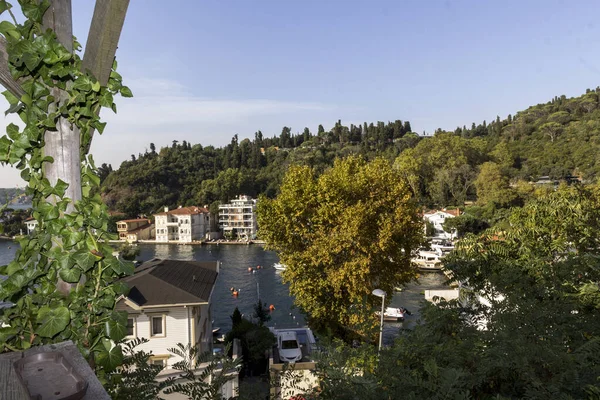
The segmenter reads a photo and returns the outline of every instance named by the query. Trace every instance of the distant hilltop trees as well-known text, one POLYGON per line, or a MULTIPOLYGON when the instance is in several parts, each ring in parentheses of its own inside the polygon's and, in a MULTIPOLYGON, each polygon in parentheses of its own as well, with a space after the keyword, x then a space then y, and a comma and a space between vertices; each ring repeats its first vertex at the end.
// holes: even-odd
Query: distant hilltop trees
POLYGON ((0 188, 0 204, 6 204, 10 207, 11 204, 31 204, 31 197, 26 195, 24 189, 16 188, 0 188))
POLYGON ((102 182, 101 195, 110 208, 130 216, 153 213, 165 206, 173 207, 207 203, 213 211, 219 203, 225 203, 242 192, 256 198, 260 193, 272 198, 277 194, 283 176, 289 165, 307 165, 321 172, 333 165, 335 159, 357 153, 368 160, 380 156, 393 163, 409 182, 412 190, 422 204, 428 206, 461 206, 466 202, 500 201, 502 206, 519 201, 528 190, 523 183, 538 181, 542 176, 556 182, 571 176, 570 181, 590 182, 600 177, 600 163, 595 155, 600 152, 600 124, 599 87, 575 98, 557 97, 546 103, 536 105, 505 118, 457 128, 453 131, 436 130, 433 135, 416 135, 409 121, 382 122, 344 125, 338 120, 329 131, 320 124, 316 133, 307 128, 295 132, 285 125, 279 135, 268 137, 258 130, 252 139, 241 139, 235 134, 229 144, 220 148, 173 140, 172 145, 158 149, 151 143, 143 153, 134 154, 116 170, 105 164, 99 169, 102 182))

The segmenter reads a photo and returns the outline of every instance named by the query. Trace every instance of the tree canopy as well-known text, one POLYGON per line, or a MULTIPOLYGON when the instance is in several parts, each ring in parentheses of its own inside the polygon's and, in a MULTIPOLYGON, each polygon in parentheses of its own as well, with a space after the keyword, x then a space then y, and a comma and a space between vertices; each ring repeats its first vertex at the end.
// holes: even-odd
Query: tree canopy
POLYGON ((416 203, 406 183, 386 160, 379 158, 369 162, 356 156, 335 161, 334 166, 318 177, 314 169, 306 166, 292 166, 285 176, 278 196, 274 199, 261 198, 258 203, 258 222, 260 226, 260 237, 266 241, 268 248, 276 251, 287 268, 283 275, 284 280, 290 283, 290 293, 295 296, 296 304, 309 314, 315 323, 336 324, 345 327, 370 319, 373 304, 381 302, 370 293, 377 287, 391 294, 394 287, 414 278, 416 271, 410 263, 411 254, 422 242, 423 230, 416 203))

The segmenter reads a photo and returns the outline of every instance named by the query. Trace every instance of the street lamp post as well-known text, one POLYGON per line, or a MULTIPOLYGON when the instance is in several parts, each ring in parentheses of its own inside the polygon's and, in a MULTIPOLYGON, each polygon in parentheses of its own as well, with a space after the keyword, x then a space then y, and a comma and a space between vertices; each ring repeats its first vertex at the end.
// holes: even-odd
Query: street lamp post
POLYGON ((380 289, 376 289, 371 293, 374 295, 382 298, 382 304, 381 315, 380 328, 379 343, 378 352, 380 352, 382 347, 383 326, 384 322, 385 300, 386 292, 380 289))

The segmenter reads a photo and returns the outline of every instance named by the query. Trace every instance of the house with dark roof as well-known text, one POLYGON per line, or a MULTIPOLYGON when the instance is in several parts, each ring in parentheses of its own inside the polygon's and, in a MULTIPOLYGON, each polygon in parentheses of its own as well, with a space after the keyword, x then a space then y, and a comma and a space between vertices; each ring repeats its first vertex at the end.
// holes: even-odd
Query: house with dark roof
POLYGON ((157 242, 167 242, 190 243, 196 240, 202 240, 210 230, 211 222, 211 218, 209 210, 204 207, 191 206, 187 207, 182 207, 172 210, 165 208, 163 213, 154 214, 155 220, 155 234, 157 242))
POLYGON ((121 296, 117 301, 116 309, 128 313, 127 333, 129 338, 145 338, 149 341, 139 346, 140 350, 154 353, 150 362, 162 365, 166 374, 171 366, 182 359, 167 351, 180 343, 186 345, 197 346, 200 352, 210 351, 212 347, 212 320, 210 312, 210 303, 213 290, 219 271, 219 262, 203 262, 153 259, 139 266, 133 275, 122 280, 131 288, 126 296, 121 296))

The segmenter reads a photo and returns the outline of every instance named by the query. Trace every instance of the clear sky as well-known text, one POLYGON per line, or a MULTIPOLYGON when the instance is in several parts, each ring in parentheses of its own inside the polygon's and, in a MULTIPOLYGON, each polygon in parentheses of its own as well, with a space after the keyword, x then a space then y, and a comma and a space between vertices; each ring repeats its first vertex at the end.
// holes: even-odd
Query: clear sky
MULTIPOLYGON (((102 116, 109 123, 102 137, 96 136, 91 149, 97 163, 111 163, 115 169, 133 154, 144 153, 152 141, 159 149, 175 140, 222 146, 237 132, 240 138, 252 137, 259 128, 267 136, 278 135, 285 124, 298 133, 307 125, 314 133, 319 123, 328 129, 340 118, 344 124, 408 119, 416 132, 446 129, 501 117, 560 95, 577 96, 600 84, 600 2, 596 0, 408 1, 377 1, 327 0, 278 1, 131 0, 117 55, 119 71, 134 93, 134 99, 117 98, 118 115, 104 109, 102 116)), ((73 0, 74 33, 84 45, 93 11, 93 0, 73 0)), ((0 187, 23 186, 16 170, 0 166, 0 187)))

